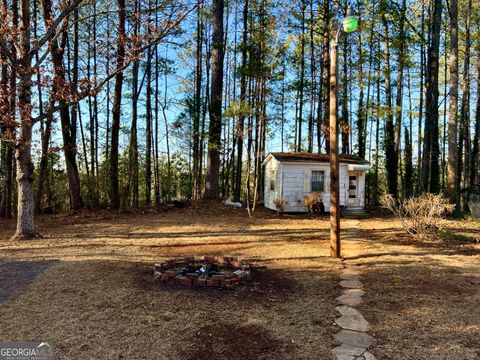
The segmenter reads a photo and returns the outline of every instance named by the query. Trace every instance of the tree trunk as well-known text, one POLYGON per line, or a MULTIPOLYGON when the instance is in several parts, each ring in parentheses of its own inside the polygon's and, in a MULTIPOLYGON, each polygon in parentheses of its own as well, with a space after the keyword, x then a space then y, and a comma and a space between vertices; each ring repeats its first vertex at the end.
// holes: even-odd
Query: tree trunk
MULTIPOLYGON (((56 38, 52 37, 49 43, 50 51, 55 72, 55 79, 52 87, 53 97, 57 98, 60 105, 60 116, 66 166, 69 186, 70 206, 70 210, 80 210, 84 205, 81 195, 81 190, 79 173, 76 160, 76 154, 77 150, 76 146, 75 131, 72 131, 72 126, 70 120, 70 115, 68 106, 64 96, 62 87, 66 84, 65 70, 63 64, 64 46, 59 46, 56 38)), ((51 0, 42 0, 43 14, 46 28, 53 17, 51 0)), ((66 42, 66 29, 63 29, 63 35, 66 42)))
POLYGON ((126 15, 125 10, 125 0, 117 0, 118 8, 118 29, 117 36, 116 65, 117 73, 115 79, 114 100, 112 110, 112 136, 110 162, 110 199, 111 207, 116 209, 120 208, 119 181, 118 163, 119 141, 120 120, 121 112, 122 88, 123 78, 123 71, 125 52, 125 19, 126 15))
POLYGON ((441 28, 442 6, 443 8, 442 0, 434 0, 430 34, 431 32, 431 41, 428 48, 427 75, 426 98, 425 129, 425 136, 423 158, 422 183, 424 192, 439 193, 439 136, 438 121, 439 117, 438 106, 439 91, 438 86, 439 60, 440 26, 441 28))
MULTIPOLYGON (((42 149, 42 154, 40 162, 39 169, 37 191, 35 201, 35 211, 40 214, 42 209, 41 203, 42 204, 44 186, 44 182, 48 175, 47 172, 48 167, 50 136, 51 138, 51 125, 53 121, 53 117, 50 113, 46 119, 43 130, 41 135, 42 149)), ((41 93, 39 90, 39 98, 41 93)))
POLYGON ((372 206, 378 206, 379 200, 379 195, 377 190, 379 182, 379 162, 380 132, 380 128, 381 106, 381 90, 380 86, 381 72, 381 67, 380 60, 378 57, 377 64, 377 69, 376 104, 376 119, 375 142, 375 151, 374 174, 374 192, 372 202, 372 206))
MULTIPOLYGON (((401 138, 403 97, 404 75, 404 70, 406 38, 405 30, 406 0, 402 0, 402 7, 400 17, 399 40, 399 48, 397 78, 397 88, 395 110, 396 119, 395 120, 395 130, 394 137, 395 151, 397 155, 397 171, 402 169, 401 162, 401 138)), ((408 139, 406 135, 404 139, 408 139)), ((411 141, 410 138, 407 140, 411 141)))
MULTIPOLYGON (((139 87, 138 83, 139 73, 139 59, 136 59, 133 64, 132 69, 132 113, 130 133, 129 152, 129 166, 127 188, 126 194, 127 196, 126 202, 130 201, 131 206, 138 208, 139 192, 139 177, 138 154, 137 126, 138 116, 138 109, 139 87)), ((135 16, 134 21, 133 37, 137 37, 139 32, 139 20, 135 16)), ((134 13, 140 13, 140 2, 135 2, 134 13)))
POLYGON ((420 56, 420 88, 419 111, 418 123, 417 146, 417 174, 416 178, 417 182, 416 187, 416 193, 419 194, 422 192, 422 171, 423 167, 422 154, 422 130, 424 102, 424 82, 425 74, 424 70, 425 66, 425 43, 424 39, 425 35, 425 11, 426 3, 422 2, 421 29, 420 56))
POLYGON ((366 130, 368 119, 368 106, 369 98, 372 61, 372 51, 373 27, 372 23, 369 42, 370 46, 368 74, 367 97, 367 106, 364 105, 364 82, 363 59, 362 28, 358 30, 358 40, 359 62, 358 66, 359 70, 359 99, 357 120, 358 142, 358 156, 363 159, 365 158, 366 148, 366 137, 367 135, 366 130))
POLYGON ((16 231, 12 239, 16 240, 36 238, 37 236, 34 219, 34 167, 31 156, 32 126, 31 102, 32 92, 32 74, 31 69, 32 61, 30 55, 30 1, 26 0, 20 0, 20 15, 21 23, 20 44, 21 52, 17 61, 19 82, 18 83, 18 104, 20 120, 17 143, 15 154, 17 168, 18 202, 16 231))
POLYGON ((152 169, 151 165, 152 145, 152 107, 151 100, 152 96, 151 79, 151 58, 153 54, 149 54, 145 71, 146 71, 146 115, 145 119, 146 123, 146 140, 145 159, 146 163, 145 174, 145 203, 148 208, 151 204, 151 179, 152 169))
POLYGON ((457 173, 457 164, 458 160, 457 155, 457 129, 458 107, 458 0, 450 0, 450 63, 449 61, 450 73, 449 110, 448 123, 448 150, 447 185, 447 195, 451 203, 458 204, 457 173))
POLYGON ((404 194, 405 198, 410 198, 413 194, 413 172, 412 153, 412 149, 409 130, 405 126, 405 165, 404 188, 404 194))
POLYGON ((413 196, 414 182, 413 154, 412 139, 413 115, 413 111, 411 89, 411 84, 410 71, 407 72, 408 78, 408 86, 409 110, 409 128, 405 127, 405 175, 403 179, 404 189, 404 197, 409 198, 413 196))
POLYGON ((477 82, 477 105, 475 111, 475 132, 473 140, 473 144, 472 155, 470 170, 470 187, 478 187, 472 190, 479 192, 480 190, 479 186, 480 178, 480 166, 479 161, 480 141, 480 44, 478 44, 477 51, 477 75, 478 79, 477 82))
POLYGON ((303 115, 304 94, 305 80, 305 13, 306 7, 305 0, 302 0, 301 9, 302 14, 301 31, 301 45, 300 64, 299 87, 298 92, 299 100, 298 123, 298 136, 296 149, 297 153, 302 151, 302 137, 303 115))
POLYGON ((384 68, 386 107, 385 142, 385 161, 386 171, 388 175, 387 179, 388 187, 388 193, 396 198, 398 195, 398 184, 397 180, 398 174, 398 155, 395 148, 395 139, 393 117, 393 110, 392 105, 390 64, 389 37, 389 30, 385 12, 386 12, 386 3, 382 1, 382 10, 381 15, 384 34, 384 68))
POLYGON ((310 45, 309 43, 310 51, 310 110, 308 126, 308 152, 313 154, 314 134, 314 124, 315 102, 315 68, 314 43, 314 19, 313 4, 313 0, 310 0, 310 20, 309 18, 310 26, 310 45))
POLYGON ((480 174, 479 160, 480 138, 480 42, 477 46, 477 99, 476 103, 475 124, 474 128, 475 128, 472 152, 471 157, 471 162, 470 185, 472 188, 477 185, 477 189, 473 189, 473 191, 477 190, 477 194, 480 190, 479 188, 480 174))
MULTIPOLYGON (((165 129, 166 152, 167 158, 167 181, 166 198, 168 202, 171 196, 172 186, 171 161, 170 151, 169 128, 167 113, 166 114, 167 107, 168 77, 168 71, 165 67, 164 75, 163 104, 161 105, 165 129)), ((168 58, 168 49, 167 47, 165 58, 168 58)))
POLYGON ((210 113, 209 138, 208 147, 208 156, 206 177, 205 192, 204 197, 208 199, 214 199, 218 197, 219 193, 219 177, 220 159, 221 137, 222 113, 223 68, 224 51, 223 44, 223 24, 224 0, 213 0, 213 5, 212 9, 213 13, 212 54, 212 77, 211 90, 210 113))
POLYGON ((246 83, 247 61, 248 23, 249 9, 249 0, 244 0, 243 17, 242 49, 241 79, 240 82, 240 112, 238 117, 237 132, 237 152, 236 175, 234 191, 234 201, 239 202, 241 194, 242 178, 243 150, 244 127, 245 117, 246 99, 247 81, 246 83))
POLYGON ((466 25, 465 50, 465 55, 463 75, 463 91, 460 115, 460 136, 458 144, 458 157, 457 182, 462 182, 458 187, 464 195, 464 208, 466 209, 469 193, 470 195, 469 182, 471 153, 470 134, 470 86, 471 82, 470 67, 470 53, 471 43, 470 32, 471 20, 472 0, 469 0, 468 3, 466 25))
POLYGON ((200 130, 201 108, 202 84, 202 63, 203 61, 202 57, 203 53, 202 49, 203 43, 203 2, 200 2, 198 7, 197 18, 196 57, 195 80, 194 116, 193 117, 193 173, 194 178, 193 187, 193 198, 196 199, 200 198, 201 194, 201 186, 202 182, 201 173, 199 168, 200 162, 200 130))
MULTIPOLYGON (((1 61, 2 59, 1 70, 1 84, 0 109, 1 113, 0 130, 0 140, 5 146, 3 155, 4 175, 4 181, 2 189, 2 193, 0 199, 0 218, 10 219, 12 216, 13 180, 14 172, 14 145, 16 136, 15 121, 14 115, 8 115, 15 113, 16 99, 16 71, 12 66, 8 75, 7 56, 2 52, 1 61)), ((13 21, 14 25, 18 25, 18 11, 16 2, 12 2, 13 21)), ((3 17, 7 17, 7 1, 3 0, 1 12, 3 17)), ((10 44, 12 52, 15 53, 14 44, 10 44)))

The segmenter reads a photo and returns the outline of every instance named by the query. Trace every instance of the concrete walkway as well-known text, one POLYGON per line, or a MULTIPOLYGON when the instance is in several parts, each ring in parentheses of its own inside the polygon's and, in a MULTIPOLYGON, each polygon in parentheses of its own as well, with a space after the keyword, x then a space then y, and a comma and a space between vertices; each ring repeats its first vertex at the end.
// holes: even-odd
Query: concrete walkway
MULTIPOLYGON (((355 307, 362 303, 362 298, 365 294, 361 280, 361 272, 347 260, 343 260, 343 269, 340 278, 340 285, 343 289, 341 295, 336 299, 340 305, 335 308, 340 315, 335 319, 335 323, 340 327, 340 331, 334 335, 335 339, 342 344, 334 348, 332 351, 337 360, 373 360, 376 358, 368 350, 374 343, 374 338, 368 334, 369 327, 369 323, 355 307)), ((349 230, 344 242, 348 244, 354 242, 357 234, 354 230, 349 230)), ((353 221, 349 224, 350 229, 357 227, 360 223, 357 221, 353 221)))

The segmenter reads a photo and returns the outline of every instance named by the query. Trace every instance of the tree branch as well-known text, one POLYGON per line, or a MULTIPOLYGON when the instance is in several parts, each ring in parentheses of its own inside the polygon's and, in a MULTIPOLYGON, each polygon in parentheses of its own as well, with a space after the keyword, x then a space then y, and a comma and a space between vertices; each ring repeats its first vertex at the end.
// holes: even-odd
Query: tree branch
MULTIPOLYGON (((73 100, 65 103, 63 106, 71 106, 79 103, 82 99, 86 98, 89 94, 94 93, 100 90, 103 86, 120 72, 126 69, 133 61, 131 59, 130 61, 126 61, 122 67, 117 69, 108 75, 103 79, 93 88, 87 91, 81 93, 73 100)), ((198 1, 193 7, 180 16, 167 28, 152 41, 145 45, 139 49, 138 54, 140 54, 154 46, 155 46, 163 39, 182 21, 193 11, 198 7, 198 1)), ((62 108, 62 106, 58 105, 50 107, 49 111, 36 117, 32 119, 33 123, 36 123, 46 118, 62 108)), ((42 56, 45 58, 48 51, 42 56)), ((77 0, 76 2, 84 1, 82 0, 77 0)), ((41 59, 39 63, 43 60, 41 59)))
POLYGON ((71 4, 64 9, 60 14, 52 23, 49 27, 45 34, 39 39, 33 42, 37 43, 27 55, 32 57, 55 35, 57 27, 61 24, 63 20, 71 14, 84 0, 74 0, 71 4))

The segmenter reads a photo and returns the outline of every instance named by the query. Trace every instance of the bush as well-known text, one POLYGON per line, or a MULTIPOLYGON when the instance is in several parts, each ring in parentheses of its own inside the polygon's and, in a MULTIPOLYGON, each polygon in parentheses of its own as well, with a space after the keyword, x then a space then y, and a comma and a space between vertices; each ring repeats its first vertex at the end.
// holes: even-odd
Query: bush
POLYGON ((428 194, 424 194, 418 197, 412 197, 399 202, 390 195, 386 195, 380 200, 383 207, 389 209, 400 221, 405 231, 413 236, 418 238, 429 239, 433 238, 437 235, 439 228, 440 220, 444 215, 453 211, 455 206, 449 203, 447 199, 440 195, 428 194))
POLYGON ((275 199, 273 202, 275 205, 277 209, 278 214, 281 215, 282 215, 286 206, 288 202, 287 199, 283 198, 277 198, 279 199, 275 199))
POLYGON ((313 193, 304 196, 304 203, 307 208, 308 208, 310 213, 315 214, 313 213, 318 213, 320 210, 320 203, 322 202, 322 198, 321 195, 315 192, 311 192, 313 193))

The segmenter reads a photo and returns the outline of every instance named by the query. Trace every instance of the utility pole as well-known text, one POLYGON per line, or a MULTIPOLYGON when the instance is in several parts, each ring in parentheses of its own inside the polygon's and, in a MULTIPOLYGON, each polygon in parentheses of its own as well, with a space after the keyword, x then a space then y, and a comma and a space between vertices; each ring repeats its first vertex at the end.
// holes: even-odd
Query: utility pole
MULTIPOLYGON (((339 161, 338 138, 337 103, 337 82, 336 78, 337 56, 337 48, 339 36, 342 32, 342 28, 338 27, 337 30, 334 26, 333 31, 333 35, 330 40, 330 88, 329 117, 330 137, 329 141, 330 155, 330 248, 330 256, 336 258, 341 258, 340 221, 340 207, 339 184, 339 161)), ((358 18, 355 17, 350 7, 348 7, 346 15, 343 22, 343 32, 348 33, 356 31, 358 24, 358 18)))

